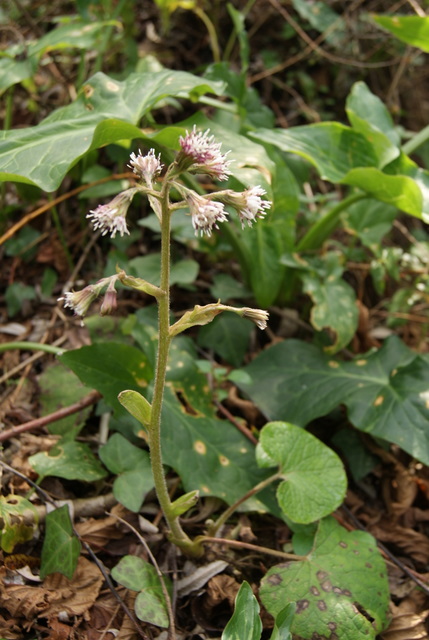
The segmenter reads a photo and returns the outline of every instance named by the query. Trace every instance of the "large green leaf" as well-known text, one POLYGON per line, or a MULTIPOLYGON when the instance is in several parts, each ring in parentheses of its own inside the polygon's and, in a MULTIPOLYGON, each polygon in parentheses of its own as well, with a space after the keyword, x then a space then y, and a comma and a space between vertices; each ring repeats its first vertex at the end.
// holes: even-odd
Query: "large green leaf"
POLYGON ((373 14, 372 18, 379 26, 393 34, 400 40, 408 44, 421 49, 427 53, 429 52, 429 17, 411 16, 386 16, 373 14))
POLYGON ((291 628, 293 636, 308 640, 315 638, 337 638, 341 640, 372 640, 386 627, 389 598, 389 591, 385 565, 374 539, 368 533, 359 531, 348 532, 331 517, 320 522, 312 550, 303 561, 290 562, 271 568, 263 579, 260 592, 261 600, 268 611, 275 616, 291 601, 296 602, 296 611, 291 628))
POLYGON ((349 420, 359 429, 398 445, 413 456, 429 465, 429 362, 426 356, 417 355, 409 349, 397 338, 393 336, 387 340, 380 349, 357 357, 353 361, 345 362, 327 356, 318 347, 295 340, 287 340, 264 351, 246 367, 240 370, 239 386, 271 420, 283 420, 304 426, 317 417, 325 415, 342 403, 347 407, 349 420))
POLYGON ((272 422, 265 425, 261 432, 258 453, 265 467, 267 458, 278 464, 282 480, 277 489, 277 498, 282 511, 292 520, 297 523, 308 524, 328 515, 341 505, 347 489, 347 479, 342 462, 332 450, 311 434, 293 424, 282 422, 272 422))
POLYGON ((217 93, 221 91, 220 83, 211 83, 185 72, 163 70, 158 72, 133 73, 124 81, 118 81, 102 73, 97 73, 86 83, 75 102, 57 110, 35 127, 6 131, 0 133, 0 180, 12 180, 34 184, 47 191, 53 191, 58 187, 69 169, 90 149, 106 145, 120 140, 136 138, 146 138, 145 134, 136 126, 142 117, 152 109, 163 99, 170 96, 195 99, 207 92, 217 93))
POLYGON ((381 100, 371 92, 364 82, 356 82, 353 86, 351 91, 347 99, 347 114, 353 129, 361 133, 368 139, 377 155, 380 167, 382 167, 399 156, 400 138, 398 131, 395 127, 391 116, 388 110, 381 100))
POLYGON ((72 351, 67 352, 60 357, 61 361, 73 370, 84 384, 99 391, 114 409, 116 414, 123 415, 126 410, 122 407, 117 398, 120 392, 127 390, 141 391, 146 388, 153 375, 153 371, 144 354, 134 347, 125 344, 108 342, 110 343, 99 343, 72 351))
MULTIPOLYGON (((409 172, 405 175, 399 173, 401 168, 395 165, 395 161, 389 163, 388 173, 381 171, 378 157, 380 153, 379 138, 374 147, 364 135, 337 122, 327 122, 291 128, 287 130, 276 129, 272 130, 262 129, 248 134, 253 138, 276 146, 285 151, 295 153, 307 159, 317 170, 322 178, 334 183, 340 183, 360 188, 371 196, 418 217, 429 214, 429 203, 426 195, 427 185, 422 185, 422 175, 419 180, 409 172)), ((383 152, 382 157, 384 163, 387 158, 383 152)))

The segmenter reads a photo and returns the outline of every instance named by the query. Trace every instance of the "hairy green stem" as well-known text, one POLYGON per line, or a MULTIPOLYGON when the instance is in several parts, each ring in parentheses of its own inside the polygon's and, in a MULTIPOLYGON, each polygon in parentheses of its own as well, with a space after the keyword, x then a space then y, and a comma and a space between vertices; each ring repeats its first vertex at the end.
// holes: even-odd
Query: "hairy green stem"
POLYGON ((250 490, 242 496, 232 505, 226 509, 216 521, 209 527, 208 532, 209 536, 215 536, 219 530, 227 521, 232 514, 236 511, 238 507, 251 497, 264 489, 273 482, 281 478, 281 473, 278 472, 257 484, 250 490))
POLYGON ((161 439, 161 417, 169 350, 171 339, 169 334, 170 324, 169 316, 170 305, 170 226, 171 212, 169 202, 169 180, 166 176, 161 192, 162 213, 161 224, 161 278, 160 287, 164 294, 158 298, 158 348, 151 416, 149 428, 149 442, 151 463, 155 487, 159 503, 170 530, 170 539, 175 544, 192 555, 199 555, 200 545, 195 545, 183 530, 177 517, 172 515, 172 504, 168 492, 163 466, 161 439))

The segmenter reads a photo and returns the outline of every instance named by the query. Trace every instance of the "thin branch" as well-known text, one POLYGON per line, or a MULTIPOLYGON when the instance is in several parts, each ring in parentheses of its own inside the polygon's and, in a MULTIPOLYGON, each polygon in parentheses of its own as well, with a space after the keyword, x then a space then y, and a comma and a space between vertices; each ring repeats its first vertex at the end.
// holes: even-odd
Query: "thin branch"
POLYGON ((301 556, 280 551, 240 541, 222 538, 201 536, 199 540, 202 544, 211 543, 220 544, 224 544, 232 547, 252 550, 258 553, 274 556, 289 561, 299 561, 306 560, 308 556, 301 556))
POLYGON ((58 410, 48 415, 18 425, 0 433, 0 442, 3 442, 21 433, 38 429, 75 413, 76 413, 89 406, 96 403, 101 397, 100 393, 96 391, 93 391, 77 403, 58 410))

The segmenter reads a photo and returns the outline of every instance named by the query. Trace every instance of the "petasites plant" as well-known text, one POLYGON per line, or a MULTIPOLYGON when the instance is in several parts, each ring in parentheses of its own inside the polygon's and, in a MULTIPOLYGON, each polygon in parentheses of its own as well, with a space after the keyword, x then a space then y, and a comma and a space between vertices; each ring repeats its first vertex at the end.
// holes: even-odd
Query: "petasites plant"
POLYGON ((224 181, 231 175, 227 154, 221 153, 221 146, 208 131, 198 132, 195 127, 180 138, 180 150, 175 159, 165 170, 159 155, 152 149, 146 154, 131 154, 129 165, 136 177, 136 185, 120 193, 110 202, 99 206, 87 215, 95 230, 100 230, 102 235, 128 234, 127 213, 134 196, 138 193, 146 195, 158 219, 161 231, 161 264, 160 287, 141 278, 129 275, 123 269, 79 291, 67 291, 60 300, 82 318, 94 300, 105 290, 101 310, 102 315, 111 313, 116 307, 116 285, 118 281, 127 287, 152 295, 158 303, 158 347, 151 403, 136 390, 125 390, 119 396, 119 401, 142 425, 146 431, 154 482, 159 502, 169 527, 171 541, 190 553, 201 553, 199 543, 191 541, 179 522, 179 516, 193 506, 198 498, 196 490, 174 502, 170 501, 164 472, 161 445, 161 417, 170 345, 173 337, 192 326, 207 324, 222 312, 228 311, 250 319, 262 330, 267 326, 268 312, 259 309, 230 307, 219 303, 202 306, 196 305, 194 309, 185 313, 174 324, 170 325, 170 240, 171 218, 176 210, 188 207, 196 235, 210 235, 219 224, 228 220, 227 206, 235 210, 243 226, 252 224, 264 216, 272 203, 261 198, 267 194, 259 185, 238 193, 229 189, 200 195, 180 180, 183 173, 208 175, 212 180, 224 181), (183 199, 174 201, 171 195, 173 190, 183 199))
MULTIPOLYGON (((165 168, 152 148, 147 154, 131 153, 130 166, 136 178, 136 184, 115 197, 110 203, 98 206, 87 215, 94 228, 112 236, 128 234, 127 211, 137 192, 146 196, 158 220, 161 232, 160 282, 155 284, 122 269, 79 291, 66 291, 61 300, 79 316, 84 316, 95 299, 104 292, 101 314, 111 313, 116 307, 116 283, 155 297, 158 313, 157 348, 151 394, 140 394, 142 376, 147 388, 150 381, 136 350, 126 345, 129 357, 118 362, 118 345, 101 344, 92 353, 93 363, 87 348, 65 354, 62 358, 86 384, 93 384, 113 406, 111 390, 115 388, 114 403, 118 401, 142 426, 140 433, 148 445, 153 482, 168 528, 169 540, 189 555, 202 556, 205 544, 216 542, 221 529, 240 506, 252 504, 255 495, 276 484, 277 505, 272 492, 264 505, 276 515, 280 513, 297 532, 308 526, 306 542, 315 537, 309 548, 300 547, 307 555, 273 552, 299 567, 309 567, 318 547, 326 518, 341 505, 345 495, 347 483, 343 465, 336 453, 312 435, 294 424, 279 421, 266 424, 261 431, 256 457, 260 476, 238 494, 215 492, 200 477, 210 477, 210 465, 217 464, 217 481, 231 484, 231 476, 226 480, 235 447, 218 441, 223 423, 204 413, 205 405, 198 398, 200 417, 187 415, 172 402, 173 389, 166 387, 167 372, 174 360, 173 338, 190 328, 210 323, 215 317, 226 311, 251 320, 262 330, 267 326, 268 312, 248 307, 235 308, 216 302, 185 311, 178 320, 170 324, 170 288, 171 284, 170 239, 172 215, 179 209, 188 208, 195 234, 210 236, 219 225, 227 222, 230 210, 235 210, 243 228, 264 217, 271 205, 260 185, 239 192, 229 189, 213 191, 201 195, 184 183, 185 174, 207 175, 211 180, 224 181, 231 175, 230 163, 209 131, 200 132, 194 127, 180 138, 180 149, 173 161, 165 168), (195 505, 199 496, 199 488, 207 495, 222 496, 229 505, 203 535, 191 540, 179 518, 195 505), (178 473, 178 459, 187 459, 180 472, 185 493, 172 502, 168 492, 164 464, 170 464, 178 473), (206 426, 204 438, 209 442, 208 434, 214 424, 216 435, 212 451, 201 438, 186 439, 187 428, 192 431, 199 420, 206 426), (174 424, 174 457, 168 447, 171 436, 171 420, 174 424), (200 456, 200 462, 194 465, 195 456, 200 456), (317 530, 313 524, 317 521, 321 523, 317 530)), ((130 508, 138 512, 145 493, 151 488, 152 478, 139 472, 148 466, 146 452, 130 444, 124 448, 125 439, 116 433, 99 454, 110 471, 120 475, 114 486, 115 495, 130 508), (138 495, 132 501, 126 496, 129 479, 140 480, 138 495)), ((175 626, 166 604, 168 593, 144 566, 139 566, 127 558, 137 575, 132 588, 139 592, 138 601, 145 601, 149 592, 156 598, 156 616, 142 606, 135 609, 138 618, 162 626, 175 626)), ((281 603, 271 603, 268 587, 266 608, 277 618, 272 638, 287 637, 297 598, 283 594, 281 603)), ((225 632, 225 637, 245 638, 234 630, 250 612, 257 621, 258 612, 251 594, 244 591, 236 604, 235 617, 225 632)), ((377 575, 371 575, 381 594, 371 613, 378 620, 373 632, 384 626, 387 594, 385 575, 381 576, 377 566, 377 575)), ((345 562, 335 577, 335 588, 342 589, 342 571, 349 571, 348 560, 357 576, 364 567, 354 556, 355 548, 344 551, 345 562)), ((314 619, 299 609, 300 619, 299 633, 302 638, 315 637, 314 619)), ((355 610, 352 605, 345 616, 332 611, 332 623, 339 627, 346 624, 355 610)), ((336 546, 324 550, 326 563, 335 564, 336 546)), ((367 604, 359 591, 354 599, 365 609, 367 604)), ((371 561, 382 563, 377 550, 373 548, 371 561)), ((256 622, 254 638, 258 637, 260 624, 256 622)), ((248 450, 241 444, 238 448, 243 456, 248 450)), ((121 568, 116 578, 124 585, 121 568)), ((371 638, 371 628, 368 624, 365 628, 371 638)), ((235 473, 234 481, 237 486, 239 474, 235 473)))

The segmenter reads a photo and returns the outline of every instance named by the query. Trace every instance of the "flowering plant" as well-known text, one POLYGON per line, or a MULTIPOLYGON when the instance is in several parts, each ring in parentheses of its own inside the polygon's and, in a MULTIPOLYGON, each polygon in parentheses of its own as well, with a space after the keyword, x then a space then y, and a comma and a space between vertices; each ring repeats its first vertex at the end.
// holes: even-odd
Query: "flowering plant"
POLYGON ((226 154, 221 153, 221 147, 208 132, 200 133, 194 128, 179 140, 181 149, 174 160, 162 174, 164 167, 153 148, 147 154, 131 153, 129 165, 136 177, 136 185, 120 193, 108 204, 100 205, 88 214, 94 229, 111 236, 128 234, 127 214, 134 195, 140 193, 146 195, 159 221, 161 232, 161 278, 159 287, 143 279, 131 276, 122 270, 76 292, 65 292, 60 300, 82 318, 94 300, 106 289, 101 307, 102 316, 116 309, 116 284, 119 280, 125 286, 153 295, 158 305, 158 349, 152 403, 136 392, 124 390, 118 399, 145 427, 150 451, 153 476, 158 499, 169 527, 171 540, 190 553, 201 553, 200 543, 190 539, 180 525, 179 516, 196 502, 198 496, 196 490, 172 502, 169 497, 164 473, 161 446, 161 414, 170 344, 173 337, 192 326, 207 324, 225 310, 250 319, 262 330, 267 327, 268 313, 260 309, 230 307, 217 302, 186 311, 178 321, 170 326, 170 233, 171 217, 177 209, 187 206, 196 235, 211 235, 219 224, 227 221, 229 213, 225 207, 234 208, 244 228, 246 221, 249 226, 265 215, 272 203, 262 199, 266 192, 259 186, 250 188, 241 193, 228 189, 201 195, 183 184, 180 176, 187 172, 207 175, 214 180, 225 181, 231 174, 226 154), (172 188, 184 199, 179 202, 172 202, 170 196, 172 188))

